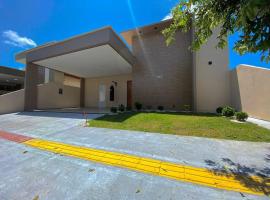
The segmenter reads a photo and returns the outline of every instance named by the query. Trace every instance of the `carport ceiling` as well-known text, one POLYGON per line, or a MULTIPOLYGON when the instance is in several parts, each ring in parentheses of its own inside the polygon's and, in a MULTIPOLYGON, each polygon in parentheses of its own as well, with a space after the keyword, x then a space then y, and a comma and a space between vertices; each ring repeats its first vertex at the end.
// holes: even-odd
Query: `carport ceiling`
POLYGON ((131 64, 126 61, 120 54, 109 45, 104 45, 95 47, 62 55, 50 58, 49 58, 34 62, 35 64, 60 71, 80 77, 84 77, 84 78, 108 76, 131 73, 132 69, 131 64))

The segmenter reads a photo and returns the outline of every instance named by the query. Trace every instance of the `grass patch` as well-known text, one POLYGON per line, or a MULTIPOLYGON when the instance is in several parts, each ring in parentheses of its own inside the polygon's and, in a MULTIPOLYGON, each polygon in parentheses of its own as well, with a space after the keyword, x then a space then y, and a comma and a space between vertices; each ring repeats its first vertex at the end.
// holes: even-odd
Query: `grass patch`
POLYGON ((263 128, 251 123, 235 123, 230 121, 230 119, 219 116, 212 114, 197 114, 175 113, 154 113, 134 112, 129 113, 125 113, 114 115, 106 115, 101 117, 97 119, 88 121, 88 126, 93 127, 98 127, 115 129, 132 130, 163 133, 168 134, 192 136, 205 137, 223 139, 247 141, 266 142, 270 142, 270 130, 263 128))

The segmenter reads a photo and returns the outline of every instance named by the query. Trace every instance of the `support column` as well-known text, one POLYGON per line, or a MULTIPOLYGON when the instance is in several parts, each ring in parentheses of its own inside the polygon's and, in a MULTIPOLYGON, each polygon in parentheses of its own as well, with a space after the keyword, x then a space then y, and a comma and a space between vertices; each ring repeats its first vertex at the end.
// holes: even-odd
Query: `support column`
POLYGON ((25 80, 25 95, 24 110, 27 111, 31 111, 37 108, 37 87, 39 80, 39 66, 32 63, 27 63, 26 67, 25 80))
POLYGON ((80 107, 85 107, 85 78, 81 78, 80 81, 80 107))

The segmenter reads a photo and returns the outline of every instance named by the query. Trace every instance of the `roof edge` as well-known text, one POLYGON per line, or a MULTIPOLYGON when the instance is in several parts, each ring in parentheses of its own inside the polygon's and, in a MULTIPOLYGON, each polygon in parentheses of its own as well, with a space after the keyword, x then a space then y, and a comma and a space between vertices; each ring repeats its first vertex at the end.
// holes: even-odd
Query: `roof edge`
POLYGON ((26 55, 31 52, 42 49, 43 48, 58 44, 64 43, 68 41, 82 37, 86 35, 94 33, 102 30, 109 29, 113 30, 111 26, 105 26, 98 29, 93 30, 88 32, 76 35, 63 40, 58 41, 54 41, 47 43, 46 43, 43 45, 38 46, 34 48, 26 50, 27 51, 18 52, 20 53, 15 54, 15 60, 18 62, 22 62, 20 63, 26 64, 25 58, 26 60, 26 55))
POLYGON ((270 69, 269 68, 257 66, 245 64, 239 64, 233 69, 237 70, 236 69, 243 67, 253 68, 258 69, 270 71, 270 69))
POLYGON ((9 67, 4 66, 0 66, 0 73, 3 74, 11 75, 15 76, 24 77, 25 75, 25 71, 9 67))

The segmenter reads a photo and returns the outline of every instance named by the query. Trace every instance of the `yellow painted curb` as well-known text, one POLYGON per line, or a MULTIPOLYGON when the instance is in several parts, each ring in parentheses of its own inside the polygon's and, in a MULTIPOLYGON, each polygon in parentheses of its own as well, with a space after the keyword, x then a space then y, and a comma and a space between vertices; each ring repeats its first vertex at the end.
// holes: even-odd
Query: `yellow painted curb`
POLYGON ((113 166, 124 168, 150 174, 164 177, 180 181, 189 182, 196 184, 222 189, 259 195, 262 195, 270 192, 270 184, 264 179, 256 176, 248 177, 241 177, 240 175, 228 174, 218 174, 213 171, 207 169, 194 167, 171 163, 169 162, 130 155, 119 153, 71 145, 57 142, 38 139, 32 139, 23 143, 26 145, 40 149, 69 156, 113 166))

